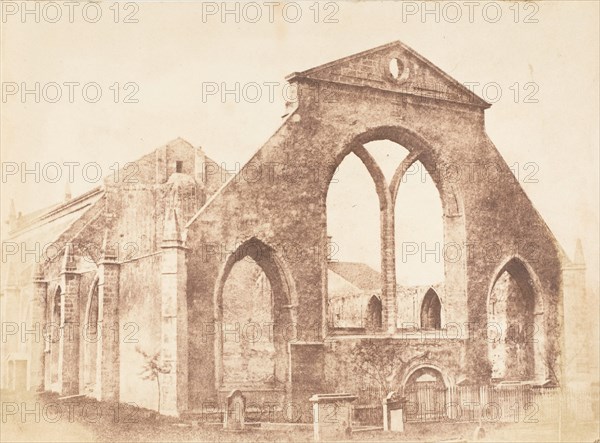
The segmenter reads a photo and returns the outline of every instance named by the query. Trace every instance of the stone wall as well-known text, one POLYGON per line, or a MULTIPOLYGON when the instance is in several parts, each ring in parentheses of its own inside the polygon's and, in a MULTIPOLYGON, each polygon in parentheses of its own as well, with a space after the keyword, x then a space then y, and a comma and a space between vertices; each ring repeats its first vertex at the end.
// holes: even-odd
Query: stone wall
MULTIPOLYGON (((87 298, 97 272, 99 289, 99 318, 111 327, 103 327, 97 357, 96 397, 131 402, 147 408, 157 408, 157 381, 140 379, 144 356, 159 353, 176 366, 161 389, 171 414, 187 408, 193 409, 222 395, 224 375, 222 356, 245 355, 240 364, 250 364, 253 349, 223 349, 219 340, 229 273, 246 246, 261 248, 250 255, 269 279, 274 330, 274 373, 288 399, 304 401, 314 392, 351 390, 373 384, 368 366, 391 360, 393 370, 382 388, 395 390, 418 367, 439 369, 448 384, 463 380, 487 384, 492 375, 487 339, 488 307, 493 283, 512 259, 522 264, 536 298, 535 313, 544 352, 535 351, 536 378, 561 373, 563 280, 561 271, 569 261, 485 132, 484 110, 490 106, 399 42, 289 77, 298 90, 298 101, 276 132, 234 178, 180 138, 121 168, 90 201, 91 208, 72 223, 66 221, 54 239, 66 242, 93 242, 98 252, 86 263, 77 247, 68 261, 59 256, 43 265, 43 283, 47 285, 45 311, 52 315, 56 289, 61 286, 60 317, 68 322, 84 321, 87 298), (357 153, 375 180, 381 208, 382 281, 383 329, 365 335, 341 335, 328 327, 327 194, 335 169, 350 152, 357 153), (376 165, 361 145, 386 138, 407 148, 411 162, 419 161, 427 170, 440 193, 444 222, 444 283, 435 289, 442 303, 442 331, 427 334, 403 324, 420 324, 420 307, 426 288, 399 288, 395 281, 396 255, 390 209, 396 191, 381 180, 376 165), (385 70, 395 62, 397 75, 385 70)), ((45 388, 72 395, 82 390, 84 344, 62 340, 45 357, 45 388)), ((226 322, 243 324, 256 317, 264 300, 244 290, 245 283, 237 290, 246 303, 249 296, 257 304, 234 303, 226 315, 226 322)), ((566 282, 569 293, 580 294, 578 270, 570 270, 566 282)), ((3 297, 3 304, 13 311, 19 306, 11 301, 16 284, 3 297)), ((26 298, 43 293, 41 283, 35 293, 28 287, 26 298)), ((360 297, 352 301, 355 310, 364 308, 360 297)), ((237 378, 249 372, 236 368, 237 378)))
MULTIPOLYGON (((543 303, 547 350, 551 360, 558 361, 560 354, 561 254, 554 238, 485 133, 483 105, 442 98, 399 94, 391 87, 356 87, 322 72, 318 77, 299 74, 292 78, 298 87, 299 103, 280 128, 241 170, 237 180, 231 181, 189 224, 188 244, 190 251, 188 290, 191 305, 190 324, 212 323, 214 307, 214 290, 226 259, 243 242, 254 237, 273 248, 281 258, 298 301, 297 318, 300 341, 318 342, 328 335, 325 308, 327 278, 325 254, 327 244, 325 203, 330 178, 343 157, 359 144, 378 139, 388 139, 404 146, 427 168, 440 192, 444 214, 445 244, 454 243, 453 257, 445 260, 445 279, 442 299, 445 321, 458 324, 467 343, 462 370, 473 380, 487 382, 491 375, 486 342, 487 300, 491 286, 500 268, 512 257, 518 256, 528 263, 534 279, 538 280, 543 303), (490 170, 497 171, 495 178, 488 175, 490 170)), ((211 377, 213 362, 199 360, 197 365, 190 364, 190 389, 196 397, 210 396, 215 382, 211 377)), ((210 355, 213 337, 207 336, 207 343, 190 342, 190 355, 210 355)), ((371 69, 371 63, 356 60, 356 65, 371 69)), ((382 51, 379 56, 385 59, 394 54, 382 51)), ((437 76, 436 70, 428 70, 428 75, 437 76)), ((384 251, 384 255, 393 256, 395 251, 384 251)))
POLYGON ((358 396, 359 404, 376 404, 392 390, 401 393, 409 376, 418 368, 430 367, 439 371, 449 387, 465 380, 466 348, 463 340, 433 340, 414 338, 379 338, 375 337, 363 338, 354 336, 325 342, 325 384, 327 392, 347 392, 358 396), (378 399, 375 394, 381 395, 378 399))
POLYGON ((119 305, 119 319, 118 323, 119 341, 120 376, 120 400, 124 402, 132 402, 141 407, 152 409, 157 409, 157 384, 155 380, 144 380, 141 375, 146 361, 141 351, 151 355, 160 351, 161 315, 160 274, 161 255, 157 254, 146 258, 124 263, 120 266, 119 305))

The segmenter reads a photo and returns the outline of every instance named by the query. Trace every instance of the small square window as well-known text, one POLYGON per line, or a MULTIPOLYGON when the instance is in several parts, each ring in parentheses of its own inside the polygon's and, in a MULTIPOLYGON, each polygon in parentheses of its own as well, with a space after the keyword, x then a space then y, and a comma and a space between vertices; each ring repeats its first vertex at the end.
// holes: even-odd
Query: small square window
POLYGON ((176 171, 177 173, 181 173, 183 169, 183 161, 176 161, 176 171))

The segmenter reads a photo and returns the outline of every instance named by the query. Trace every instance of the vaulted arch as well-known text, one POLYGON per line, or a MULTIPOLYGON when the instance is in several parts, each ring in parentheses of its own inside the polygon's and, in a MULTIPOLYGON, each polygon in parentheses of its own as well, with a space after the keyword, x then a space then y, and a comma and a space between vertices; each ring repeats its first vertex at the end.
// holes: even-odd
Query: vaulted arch
POLYGON ((541 381, 545 380, 551 368, 547 367, 545 356, 545 342, 544 311, 541 290, 533 271, 521 257, 511 257, 496 271, 488 294, 487 307, 488 354, 492 368, 492 379, 501 380, 536 380, 541 381))
POLYGON ((454 181, 447 179, 445 172, 451 168, 444 164, 437 156, 431 142, 427 140, 422 136, 403 126, 376 126, 358 134, 349 134, 346 140, 342 140, 343 148, 334 159, 329 171, 330 175, 326 178, 329 182, 337 167, 348 153, 354 151, 357 146, 363 146, 371 142, 381 140, 388 140, 399 145, 408 150, 409 154, 398 169, 397 173, 390 183, 394 185, 391 189, 396 189, 403 175, 401 171, 405 171, 417 160, 421 162, 430 175, 440 194, 445 213, 447 208, 455 207, 457 202, 462 207, 462 198, 460 189, 453 187, 454 181))
POLYGON ((240 245, 226 260, 218 278, 215 293, 215 319, 217 326, 215 345, 216 390, 227 391, 232 386, 244 386, 248 389, 264 389, 285 390, 289 382, 289 359, 287 342, 295 337, 295 297, 291 280, 282 260, 271 247, 254 237, 240 245))

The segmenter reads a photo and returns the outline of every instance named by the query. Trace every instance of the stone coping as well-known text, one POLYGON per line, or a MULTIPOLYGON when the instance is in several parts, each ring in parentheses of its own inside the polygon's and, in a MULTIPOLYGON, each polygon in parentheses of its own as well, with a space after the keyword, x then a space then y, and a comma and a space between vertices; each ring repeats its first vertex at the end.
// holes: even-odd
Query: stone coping
POLYGON ((259 392, 285 392, 285 387, 271 387, 267 385, 261 386, 243 386, 238 385, 234 386, 223 386, 219 387, 218 392, 221 393, 230 393, 237 390, 241 391, 244 396, 248 393, 259 392))
POLYGON ((314 403, 331 403, 343 401, 352 402, 356 400, 358 396, 346 393, 333 393, 329 394, 315 394, 308 400, 314 403))
POLYGON ((466 342, 470 338, 466 335, 461 337, 444 336, 441 330, 431 331, 433 330, 399 330, 393 334, 387 333, 381 333, 375 334, 371 333, 361 334, 352 333, 352 334, 339 331, 329 331, 329 333, 324 339, 324 341, 348 340, 365 339, 387 339, 411 341, 418 341, 429 342, 433 341, 456 342, 466 342))

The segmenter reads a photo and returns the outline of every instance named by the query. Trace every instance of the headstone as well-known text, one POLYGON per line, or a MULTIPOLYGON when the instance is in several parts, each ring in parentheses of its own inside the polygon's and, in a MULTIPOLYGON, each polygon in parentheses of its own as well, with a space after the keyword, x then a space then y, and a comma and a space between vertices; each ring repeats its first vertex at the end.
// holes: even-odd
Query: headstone
POLYGON ((318 442, 323 441, 346 441, 352 438, 352 417, 353 413, 352 402, 358 398, 353 395, 342 393, 337 394, 315 394, 309 399, 313 404, 313 421, 314 441, 318 442))
POLYGON ((398 397, 395 391, 391 391, 384 400, 383 407, 384 431, 400 432, 404 432, 404 426, 403 407, 405 402, 405 398, 398 397))
POLYGON ((485 429, 480 425, 475 429, 474 433, 473 438, 474 441, 478 441, 484 439, 486 435, 485 429))
POLYGON ((396 394, 395 391, 390 391, 387 395, 383 400, 382 404, 383 406, 383 430, 385 431, 389 431, 390 429, 390 416, 388 408, 388 401, 396 394))
POLYGON ((239 390, 233 390, 227 398, 227 407, 225 412, 224 429, 231 430, 244 430, 245 416, 246 400, 241 391, 239 390))

